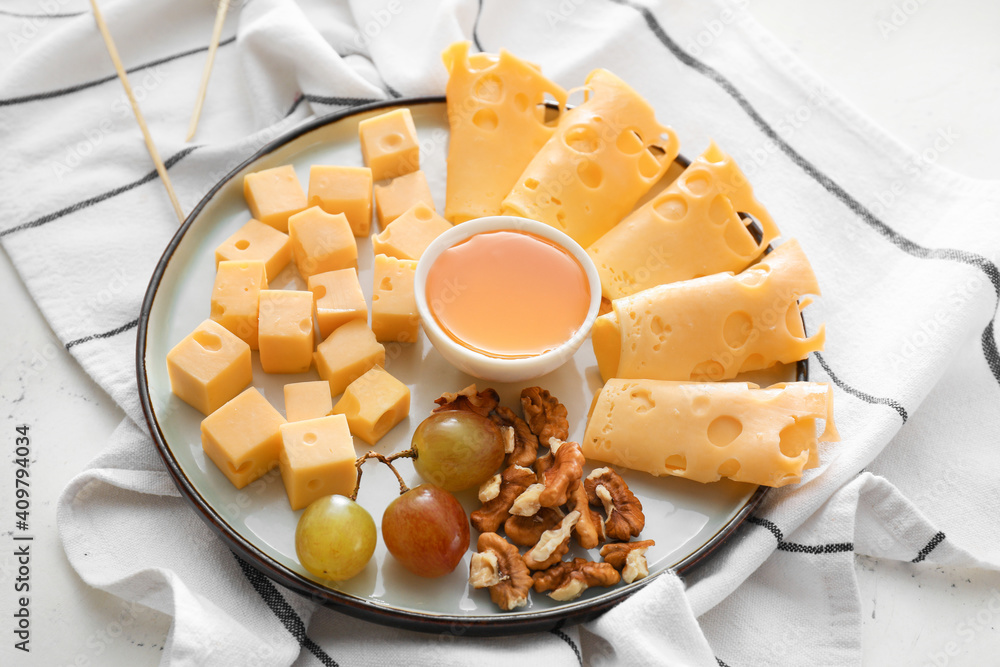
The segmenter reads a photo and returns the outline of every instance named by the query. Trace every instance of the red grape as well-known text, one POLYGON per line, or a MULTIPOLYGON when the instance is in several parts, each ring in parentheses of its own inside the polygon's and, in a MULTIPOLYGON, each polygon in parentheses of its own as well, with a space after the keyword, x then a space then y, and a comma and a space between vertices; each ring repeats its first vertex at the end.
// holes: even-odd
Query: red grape
POLYGON ((438 577, 453 571, 468 549, 470 540, 470 532, 468 518, 461 504, 449 492, 430 484, 423 484, 402 494, 390 503, 382 517, 382 536, 389 551, 402 565, 415 574, 426 577, 438 577))

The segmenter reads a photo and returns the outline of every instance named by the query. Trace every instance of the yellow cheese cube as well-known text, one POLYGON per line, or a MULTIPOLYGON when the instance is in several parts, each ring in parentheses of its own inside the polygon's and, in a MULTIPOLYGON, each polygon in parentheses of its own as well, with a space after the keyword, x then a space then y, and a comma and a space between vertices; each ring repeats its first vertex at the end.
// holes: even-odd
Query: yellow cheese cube
POLYGON ((313 419, 283 424, 280 428, 282 443, 279 464, 282 478, 292 510, 302 509, 320 497, 336 494, 350 496, 357 483, 356 458, 352 437, 345 417, 340 414, 313 419))
POLYGON ((210 319, 202 322, 194 331, 179 342, 167 355, 166 359, 169 379, 174 394, 206 415, 211 413, 235 396, 252 381, 251 353, 249 345, 217 322, 210 319))
POLYGON ((429 186, 424 171, 419 170, 397 178, 386 184, 379 184, 374 186, 374 197, 377 217, 382 230, 417 203, 422 202, 433 209, 434 204, 429 186))
POLYGON ((291 422, 317 418, 329 415, 333 407, 329 384, 326 380, 284 384, 285 413, 287 421, 291 422))
POLYGON ((333 270, 357 267, 357 247, 352 230, 344 214, 327 214, 318 205, 292 216, 289 220, 289 234, 296 265, 301 275, 306 278, 315 274, 333 270))
POLYGON ((204 451, 226 477, 239 489, 256 480, 278 464, 281 445, 280 426, 286 422, 277 410, 255 388, 250 387, 205 418, 201 424, 201 438, 204 451))
POLYGON ((350 384, 333 409, 333 414, 342 414, 346 416, 351 433, 372 446, 398 423, 408 416, 410 401, 410 392, 407 386, 391 375, 380 366, 376 366, 350 384))
POLYGON ((261 290, 259 304, 259 346, 261 366, 266 373, 300 373, 308 371, 311 365, 314 340, 312 309, 312 293, 307 291, 279 290, 261 290))
POLYGON ((252 219, 215 249, 215 258, 217 266, 221 261, 242 261, 259 260, 264 262, 269 280, 273 280, 291 260, 291 247, 288 236, 257 220, 252 219))
POLYGON ((262 260, 251 261, 223 261, 219 263, 212 294, 211 305, 211 319, 217 322, 246 342, 253 349, 258 349, 258 314, 259 290, 268 288, 265 265, 262 260))
POLYGON ((447 220, 440 216, 429 206, 421 201, 412 206, 379 234, 372 236, 373 250, 375 254, 383 254, 400 259, 418 260, 425 250, 435 238, 452 226, 447 220))
POLYGON ((294 169, 290 164, 249 174, 244 177, 244 196, 254 218, 282 232, 288 232, 288 220, 290 216, 307 208, 308 201, 294 169))
POLYGON ((356 237, 366 237, 370 231, 372 215, 372 191, 373 181, 371 169, 363 167, 333 166, 313 165, 310 170, 310 177, 308 189, 308 201, 310 206, 318 206, 329 214, 344 213, 356 237))
POLYGON ((314 298, 314 310, 318 324, 321 338, 325 339, 335 329, 350 320, 357 319, 367 322, 368 310, 356 271, 352 269, 343 269, 316 274, 308 278, 308 287, 314 298))
POLYGON ((331 396, 339 395, 353 381, 375 366, 385 364, 385 348, 377 342, 374 334, 365 321, 356 319, 348 322, 334 330, 323 342, 318 345, 314 357, 319 375, 330 383, 331 396))
POLYGON ((362 154, 366 165, 370 168, 375 181, 397 177, 419 169, 419 145, 413 120, 409 109, 402 108, 359 122, 359 131, 362 154))
POLYGON ((414 276, 417 262, 413 260, 401 260, 383 255, 376 255, 374 265, 374 287, 372 301, 372 329, 378 341, 392 341, 404 343, 411 343, 417 340, 419 328, 419 319, 414 290, 414 276))

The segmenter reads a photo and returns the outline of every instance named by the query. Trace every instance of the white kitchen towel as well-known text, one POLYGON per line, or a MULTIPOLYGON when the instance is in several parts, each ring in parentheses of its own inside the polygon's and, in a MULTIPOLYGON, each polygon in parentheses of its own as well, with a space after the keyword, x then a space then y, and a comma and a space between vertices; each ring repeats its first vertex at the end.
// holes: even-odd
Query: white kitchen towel
POLYGON ((735 4, 590 0, 319 1, 251 0, 230 10, 195 144, 183 143, 216 7, 206 0, 120 0, 101 4, 183 207, 189 211, 213 183, 255 150, 307 118, 380 99, 442 93, 446 76, 438 55, 449 42, 466 38, 485 51, 506 48, 535 63, 566 88, 579 85, 591 69, 606 66, 637 88, 678 133, 684 154, 696 156, 713 138, 737 159, 787 238, 798 237, 820 280, 824 295, 806 312, 810 330, 827 322, 827 349, 812 358, 812 378, 836 384, 836 418, 844 441, 822 449, 822 464, 799 485, 774 492, 725 547, 685 581, 665 575, 593 623, 525 637, 474 640, 457 632, 432 636, 374 626, 322 608, 270 582, 225 548, 179 497, 152 446, 138 404, 133 363, 138 309, 154 265, 178 224, 152 167, 93 21, 82 0, 48 0, 0 19, 17 22, 0 79, 0 239, 46 319, 71 353, 128 414, 104 453, 69 485, 60 501, 60 527, 66 554, 85 582, 174 616, 163 664, 497 664, 524 658, 549 664, 840 665, 860 662, 860 610, 852 554, 990 568, 1000 563, 998 498, 1000 369, 994 320, 1000 295, 1000 184, 961 177, 934 164, 955 138, 946 126, 916 153, 898 145, 814 76, 735 4))

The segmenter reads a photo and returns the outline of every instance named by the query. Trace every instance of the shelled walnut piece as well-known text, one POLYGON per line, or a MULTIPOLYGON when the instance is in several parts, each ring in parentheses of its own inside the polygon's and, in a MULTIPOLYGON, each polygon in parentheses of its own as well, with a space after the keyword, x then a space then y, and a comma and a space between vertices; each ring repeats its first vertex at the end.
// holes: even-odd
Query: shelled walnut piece
POLYGON ((504 531, 509 541, 520 546, 532 547, 537 544, 543 533, 554 528, 559 525, 565 515, 560 509, 542 507, 535 515, 527 516, 509 515, 504 524, 504 531))
POLYGON ((603 506, 606 516, 604 524, 605 533, 608 538, 626 542, 633 537, 638 536, 644 527, 645 521, 641 503, 617 472, 605 467, 596 469, 589 474, 584 483, 590 505, 603 506))
MULTIPOLYGON (((514 502, 535 480, 535 474, 531 469, 514 465, 506 467, 500 474, 495 496, 488 497, 481 508, 472 512, 470 516, 471 523, 476 530, 484 533, 497 531, 507 518, 514 502)), ((481 489, 485 494, 492 492, 488 489, 481 489)), ((488 481, 487 486, 492 482, 488 481)))
POLYGON ((504 538, 493 532, 487 532, 480 535, 477 542, 477 553, 473 555, 471 560, 469 582, 475 588, 488 588, 493 602, 502 610, 509 611, 526 605, 529 591, 534 582, 517 548, 507 542, 504 538))
POLYGON ((570 510, 580 511, 581 517, 573 532, 579 545, 585 549, 595 548, 605 540, 604 521, 600 514, 590 507, 589 500, 582 480, 577 480, 575 484, 570 488, 568 504, 570 510))
POLYGON ((568 411, 561 403, 546 390, 536 386, 523 389, 521 393, 521 403, 525 418, 532 431, 542 443, 547 443, 552 436, 562 441, 568 439, 568 411))
POLYGON ((511 515, 522 516, 533 516, 540 510, 541 506, 539 499, 540 494, 544 491, 544 484, 538 483, 532 483, 521 492, 514 501, 509 511, 511 515))
POLYGON ((535 545, 524 554, 524 562, 530 570, 544 570, 559 562, 568 551, 571 534, 573 528, 579 520, 580 512, 573 511, 565 516, 558 527, 544 532, 535 545))
POLYGON ((475 383, 456 393, 445 392, 434 402, 439 406, 432 411, 437 412, 452 410, 464 410, 474 412, 484 417, 489 417, 491 412, 499 405, 499 396, 495 390, 491 388, 484 389, 482 392, 478 392, 475 383))
POLYGON ((505 431, 509 428, 513 430, 513 449, 510 453, 507 460, 508 464, 514 464, 527 467, 532 465, 536 460, 539 443, 537 436, 532 432, 528 424, 511 410, 504 406, 499 406, 490 414, 490 418, 505 431))
POLYGON ((539 504, 546 507, 556 507, 565 504, 569 498, 569 488, 580 481, 585 460, 579 444, 574 442, 564 442, 552 437, 548 441, 553 456, 552 465, 539 474, 545 488, 539 495, 539 504))
POLYGON ((627 584, 649 575, 647 560, 645 554, 648 549, 656 543, 652 540, 642 540, 644 541, 614 543, 603 546, 600 552, 603 559, 621 573, 622 578, 627 584))
POLYGON ((611 586, 617 584, 621 578, 617 570, 606 562, 593 562, 579 557, 572 560, 561 562, 543 571, 532 573, 533 585, 536 592, 552 591, 548 595, 556 601, 568 601, 576 599, 588 588, 596 586, 611 586))

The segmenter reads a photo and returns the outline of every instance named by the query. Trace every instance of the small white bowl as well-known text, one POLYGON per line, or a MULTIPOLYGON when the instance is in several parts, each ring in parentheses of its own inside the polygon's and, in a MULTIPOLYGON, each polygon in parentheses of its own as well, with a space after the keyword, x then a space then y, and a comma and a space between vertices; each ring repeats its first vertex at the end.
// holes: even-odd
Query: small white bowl
POLYGON ((462 222, 438 236, 423 253, 417 265, 414 284, 416 301, 423 328, 430 341, 446 360, 463 372, 485 380, 510 383, 524 381, 544 375, 556 369, 570 359, 588 335, 597 317, 601 299, 601 283, 595 265, 582 247, 566 234, 547 224, 515 216, 492 216, 462 222), (505 230, 527 232, 548 240, 564 248, 580 263, 586 274, 590 291, 590 304, 585 321, 568 340, 548 352, 525 358, 496 358, 477 352, 455 341, 439 325, 427 301, 426 280, 430 267, 444 251, 477 234, 505 230))

